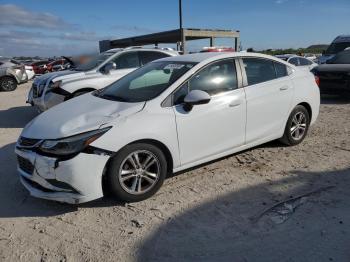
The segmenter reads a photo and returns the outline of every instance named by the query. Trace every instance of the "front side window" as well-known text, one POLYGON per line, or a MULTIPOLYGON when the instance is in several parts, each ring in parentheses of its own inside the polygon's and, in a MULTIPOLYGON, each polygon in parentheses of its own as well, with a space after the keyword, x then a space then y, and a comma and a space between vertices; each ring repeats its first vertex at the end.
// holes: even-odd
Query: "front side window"
POLYGON ((128 53, 124 53, 114 59, 113 61, 116 65, 116 69, 121 69, 136 68, 140 67, 140 62, 138 52, 126 52, 128 53))
POLYGON ((252 85, 276 79, 276 75, 274 63, 273 61, 267 59, 257 58, 243 58, 243 63, 245 68, 248 84, 248 85, 252 85))
POLYGON ((229 59, 231 60, 227 60, 216 62, 206 67, 191 77, 191 79, 184 84, 174 95, 174 103, 177 104, 182 103, 184 98, 188 92, 195 90, 201 90, 206 92, 210 95, 214 95, 220 93, 234 90, 238 88, 237 76, 235 64, 233 59, 229 59))
POLYGON ((147 51, 140 51, 139 54, 140 54, 140 58, 142 65, 144 65, 155 60, 157 60, 163 58, 168 57, 170 56, 165 53, 161 52, 147 51))
POLYGON ((197 63, 172 61, 165 61, 161 62, 152 62, 139 69, 132 72, 109 86, 94 93, 94 95, 105 99, 123 102, 141 102, 151 100, 159 95, 178 79, 194 66, 197 63))
POLYGON ((115 53, 113 52, 104 52, 100 54, 88 60, 89 61, 76 67, 75 71, 87 71, 92 70, 99 66, 100 65, 115 53))

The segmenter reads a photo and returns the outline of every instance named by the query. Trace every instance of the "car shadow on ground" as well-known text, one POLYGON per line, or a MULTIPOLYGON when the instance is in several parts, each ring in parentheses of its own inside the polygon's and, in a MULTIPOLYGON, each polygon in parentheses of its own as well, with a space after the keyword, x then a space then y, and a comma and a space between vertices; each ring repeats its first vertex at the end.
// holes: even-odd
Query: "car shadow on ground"
POLYGON ((20 107, 15 107, 5 110, 0 110, 0 128, 22 128, 35 117, 39 114, 38 113, 34 107, 28 106, 18 106, 20 107))
POLYGON ((350 95, 321 95, 321 104, 327 105, 328 104, 350 104, 350 95))
POLYGON ((167 220, 157 229, 153 231, 142 243, 136 245, 138 261, 302 261, 349 261, 350 257, 349 245, 350 239, 350 196, 348 189, 350 185, 350 168, 343 170, 317 173, 298 171, 290 172, 288 178, 277 181, 263 183, 233 192, 197 206, 167 220), (303 198, 297 197, 316 189, 325 189, 303 198), (292 198, 297 199, 285 204, 279 201, 292 198), (272 207, 277 203, 281 203, 278 207, 270 209, 266 214, 262 212, 272 207))

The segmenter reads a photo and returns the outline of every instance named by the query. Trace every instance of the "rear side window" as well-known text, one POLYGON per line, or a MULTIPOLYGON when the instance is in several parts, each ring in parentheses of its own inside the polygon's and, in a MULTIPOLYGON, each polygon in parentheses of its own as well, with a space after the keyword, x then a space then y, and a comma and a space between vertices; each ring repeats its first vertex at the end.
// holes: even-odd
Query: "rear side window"
POLYGON ((288 70, 286 65, 276 62, 274 62, 274 64, 276 72, 276 77, 279 78, 284 77, 288 75, 288 70))
POLYGON ((273 61, 267 59, 255 58, 243 58, 243 61, 247 77, 248 85, 252 85, 272 80, 276 78, 276 73, 274 63, 273 61))
POLYGON ((155 60, 156 60, 170 56, 166 54, 161 52, 145 51, 140 51, 139 53, 142 66, 143 65, 144 65, 155 60))
POLYGON ((138 52, 129 52, 127 53, 121 54, 121 55, 117 57, 112 61, 116 64, 116 68, 119 69, 137 68, 140 67, 140 61, 139 57, 138 52))

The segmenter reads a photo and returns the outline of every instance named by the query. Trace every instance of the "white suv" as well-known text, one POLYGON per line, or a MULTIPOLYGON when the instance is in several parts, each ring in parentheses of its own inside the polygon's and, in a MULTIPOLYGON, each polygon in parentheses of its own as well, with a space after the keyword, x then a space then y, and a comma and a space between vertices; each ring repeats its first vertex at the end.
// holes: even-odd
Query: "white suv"
POLYGON ((130 47, 123 49, 112 49, 102 53, 97 56, 88 63, 77 67, 71 70, 64 71, 46 74, 40 77, 36 78, 29 93, 27 102, 36 107, 42 112, 54 106, 71 98, 105 87, 138 68, 152 61, 162 58, 179 55, 175 50, 152 48, 130 47))

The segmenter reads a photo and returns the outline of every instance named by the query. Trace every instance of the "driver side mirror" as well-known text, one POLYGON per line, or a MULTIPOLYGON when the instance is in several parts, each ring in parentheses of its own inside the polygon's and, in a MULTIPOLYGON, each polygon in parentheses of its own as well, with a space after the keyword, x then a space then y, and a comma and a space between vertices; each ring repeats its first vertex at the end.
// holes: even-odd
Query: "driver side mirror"
POLYGON ((102 67, 101 72, 105 74, 109 74, 111 70, 115 70, 117 68, 115 63, 114 62, 110 62, 108 63, 102 67))
POLYGON ((198 105, 206 104, 210 102, 211 98, 209 94, 207 92, 200 90, 193 90, 187 94, 184 99, 184 110, 187 112, 191 111, 193 107, 193 106, 198 105))

